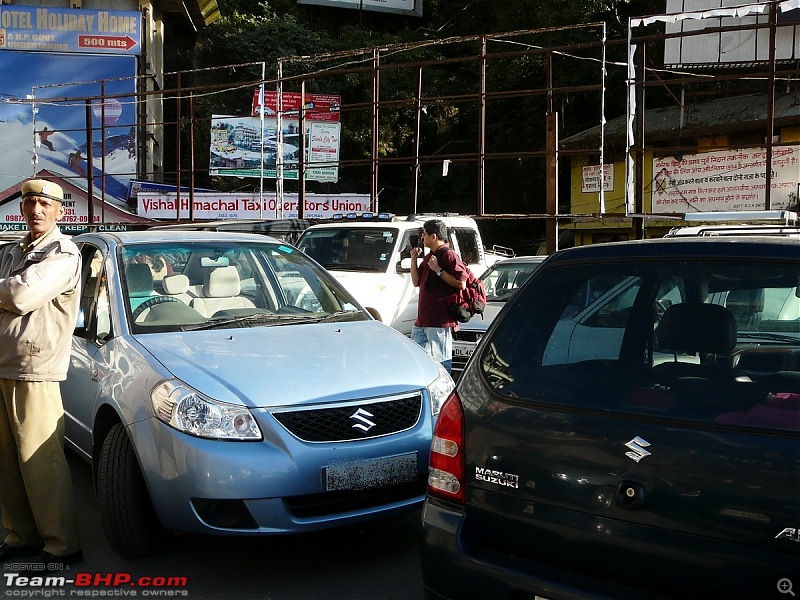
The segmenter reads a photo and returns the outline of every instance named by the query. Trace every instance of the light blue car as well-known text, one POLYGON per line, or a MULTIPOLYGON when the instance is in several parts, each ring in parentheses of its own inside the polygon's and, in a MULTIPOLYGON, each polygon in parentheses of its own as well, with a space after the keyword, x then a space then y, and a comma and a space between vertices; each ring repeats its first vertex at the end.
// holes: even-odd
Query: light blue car
POLYGON ((374 320, 323 268, 290 245, 265 236, 219 232, 151 231, 83 234, 74 238, 82 252, 81 311, 73 339, 70 372, 62 386, 67 444, 92 464, 104 529, 113 549, 126 557, 155 552, 167 531, 230 535, 256 535, 310 531, 382 517, 421 506, 425 493, 432 428, 440 407, 453 388, 452 378, 419 347, 396 331, 374 320))

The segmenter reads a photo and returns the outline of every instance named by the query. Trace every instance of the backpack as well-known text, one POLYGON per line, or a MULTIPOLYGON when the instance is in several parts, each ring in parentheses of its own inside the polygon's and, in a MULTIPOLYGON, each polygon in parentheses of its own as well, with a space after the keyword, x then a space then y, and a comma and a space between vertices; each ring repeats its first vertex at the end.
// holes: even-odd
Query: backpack
POLYGON ((471 270, 465 265, 467 275, 468 273, 465 289, 456 291, 448 307, 452 316, 460 323, 466 323, 476 314, 483 316, 484 309, 486 305, 487 299, 484 283, 481 279, 475 277, 471 270))
POLYGON ((465 288, 456 292, 453 300, 449 306, 450 312, 458 322, 466 323, 476 314, 483 316, 484 309, 486 305, 487 297, 484 282, 478 278, 476 278, 472 272, 468 270, 468 277, 465 288))
POLYGON ((469 268, 461 259, 457 254, 455 254, 457 261, 467 273, 466 287, 462 290, 457 290, 451 295, 447 297, 448 307, 451 316, 457 321, 461 323, 466 323, 476 314, 483 316, 484 309, 487 301, 487 297, 484 282, 475 276, 469 268))

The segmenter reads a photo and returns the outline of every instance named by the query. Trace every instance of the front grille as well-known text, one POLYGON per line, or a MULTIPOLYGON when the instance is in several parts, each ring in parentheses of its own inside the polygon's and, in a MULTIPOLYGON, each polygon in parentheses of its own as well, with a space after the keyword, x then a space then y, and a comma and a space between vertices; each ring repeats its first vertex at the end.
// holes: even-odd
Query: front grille
POLYGON ((388 435, 413 428, 419 420, 422 407, 422 392, 416 392, 411 395, 373 400, 326 407, 274 412, 273 415, 288 431, 301 440, 309 442, 337 442, 367 439, 388 435))
POLYGON ((457 341, 466 342, 477 343, 485 333, 484 331, 465 331, 461 330, 454 333, 453 339, 457 341))

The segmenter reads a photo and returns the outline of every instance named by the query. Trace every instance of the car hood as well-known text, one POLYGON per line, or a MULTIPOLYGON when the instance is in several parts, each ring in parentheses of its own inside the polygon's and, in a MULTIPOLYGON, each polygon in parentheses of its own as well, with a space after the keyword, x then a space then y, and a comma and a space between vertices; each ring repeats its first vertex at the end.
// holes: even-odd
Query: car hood
POLYGON ((250 407, 299 405, 377 396, 422 388, 432 383, 438 374, 436 363, 417 345, 398 332, 376 321, 300 324, 278 326, 137 335, 136 340, 174 376, 199 391, 223 402, 242 403, 250 407))
POLYGON ((459 323, 459 331, 472 331, 485 332, 499 312, 505 306, 505 302, 488 302, 485 307, 483 316, 475 314, 467 323, 459 323))

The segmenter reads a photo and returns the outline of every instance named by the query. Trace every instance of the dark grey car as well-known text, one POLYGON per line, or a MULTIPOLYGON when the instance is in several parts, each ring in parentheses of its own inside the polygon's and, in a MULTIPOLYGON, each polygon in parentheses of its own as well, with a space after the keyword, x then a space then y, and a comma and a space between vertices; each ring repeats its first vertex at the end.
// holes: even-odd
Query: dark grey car
POLYGON ((431 598, 784 598, 800 581, 800 246, 790 239, 714 238, 637 241, 576 248, 553 255, 533 274, 491 326, 444 407, 434 432, 421 561, 427 595, 431 598))

